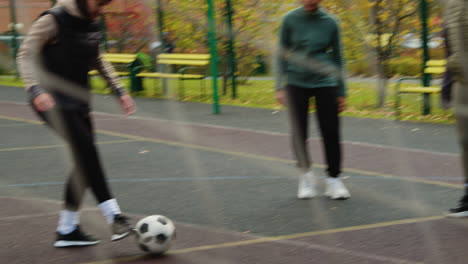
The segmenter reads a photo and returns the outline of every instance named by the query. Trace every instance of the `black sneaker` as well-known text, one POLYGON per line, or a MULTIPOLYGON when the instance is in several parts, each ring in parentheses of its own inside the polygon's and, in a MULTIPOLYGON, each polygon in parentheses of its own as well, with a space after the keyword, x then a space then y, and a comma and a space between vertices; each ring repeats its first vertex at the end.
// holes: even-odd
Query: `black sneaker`
POLYGON ((128 222, 129 218, 125 216, 119 214, 114 216, 114 223, 111 225, 112 231, 111 241, 116 241, 122 239, 126 237, 132 232, 133 228, 128 222))
POLYGON ((449 211, 447 214, 448 217, 468 217, 468 195, 464 195, 460 200, 458 206, 455 208, 449 209, 449 211))
POLYGON ((79 226, 77 226, 77 228, 72 232, 68 234, 64 235, 61 234, 57 232, 57 238, 53 246, 57 248, 72 247, 74 247, 89 246, 98 244, 101 241, 81 231, 79 226))

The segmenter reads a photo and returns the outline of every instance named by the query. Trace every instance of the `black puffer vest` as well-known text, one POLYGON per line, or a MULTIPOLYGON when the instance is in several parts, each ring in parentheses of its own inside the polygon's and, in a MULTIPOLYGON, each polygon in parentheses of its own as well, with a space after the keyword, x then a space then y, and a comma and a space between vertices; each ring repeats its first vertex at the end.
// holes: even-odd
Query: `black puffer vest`
POLYGON ((93 68, 99 55, 99 47, 101 39, 100 24, 94 21, 83 19, 73 16, 66 12, 64 8, 58 7, 44 12, 41 16, 49 14, 54 16, 57 23, 58 33, 56 42, 46 45, 42 51, 41 56, 41 61, 48 72, 65 81, 74 84, 65 86, 63 83, 59 84, 52 82, 48 83, 46 78, 40 85, 49 90, 56 100, 58 105, 63 108, 89 107, 90 88, 88 72, 93 68), (67 93, 65 89, 81 89, 88 95, 86 100, 76 98, 67 93))

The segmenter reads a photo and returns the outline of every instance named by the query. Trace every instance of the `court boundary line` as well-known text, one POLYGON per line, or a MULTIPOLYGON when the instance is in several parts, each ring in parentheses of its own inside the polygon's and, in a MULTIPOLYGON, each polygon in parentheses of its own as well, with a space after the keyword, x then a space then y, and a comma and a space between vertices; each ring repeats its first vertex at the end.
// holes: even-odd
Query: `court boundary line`
MULTIPOLYGON (((383 261, 395 263, 422 264, 422 262, 407 260, 384 255, 370 254, 356 250, 348 249, 334 248, 334 247, 294 240, 297 239, 325 235, 342 233, 356 231, 394 226, 406 224, 420 223, 444 219, 444 216, 430 216, 426 217, 413 218, 383 222, 354 226, 307 232, 286 235, 265 237, 257 235, 247 235, 247 239, 208 245, 185 248, 175 250, 171 250, 166 254, 175 255, 234 247, 276 242, 285 244, 289 246, 297 246, 303 248, 309 248, 324 252, 333 252, 345 255, 351 255, 363 258, 383 261)), ((113 258, 89 262, 83 262, 80 264, 106 264, 143 259, 147 259, 148 255, 144 253, 127 257, 113 258)), ((26 219, 33 217, 45 217, 56 216, 57 212, 45 212, 43 213, 19 215, 0 218, 0 221, 6 221, 26 219)), ((220 229, 215 231, 234 235, 235 236, 242 236, 244 233, 220 229)), ((86 212, 99 212, 99 209, 94 207, 84 207, 81 211, 86 212)), ((197 229, 206 229, 206 226, 201 226, 184 223, 179 223, 187 227, 193 227, 197 229)), ((26 201, 31 201, 31 199, 16 197, 10 197, 0 196, 0 198, 12 199, 26 201)), ((59 201, 44 199, 40 199, 46 202, 59 205, 59 201)))
MULTIPOLYGON (((166 119, 150 117, 136 116, 127 116, 126 119, 155 121, 170 122, 177 124, 187 125, 210 128, 214 128, 228 130, 236 130, 238 131, 255 133, 280 136, 288 136, 288 133, 274 132, 265 130, 261 130, 242 128, 221 125, 200 123, 184 121, 166 119)), ((417 153, 424 153, 436 155, 442 155, 458 157, 460 155, 456 153, 446 152, 438 152, 421 149, 409 148, 392 146, 381 144, 367 143, 363 142, 346 140, 342 140, 342 143, 345 144, 369 147, 380 148, 386 148, 388 149, 405 151, 417 153)), ((117 114, 103 112, 97 111, 93 111, 92 113, 111 116, 117 118, 123 118, 124 116, 117 114)), ((19 105, 24 106, 29 104, 24 103, 5 101, 0 100, 0 104, 2 103, 19 105)), ((320 137, 309 137, 309 140, 320 140, 320 137)), ((113 121, 116 119, 102 119, 102 120, 107 121, 113 121)), ((101 119, 96 119, 96 120, 101 120, 101 119)))
MULTIPOLYGON (((67 145, 63 144, 60 144, 56 145, 52 145, 36 146, 26 147, 6 148, 0 148, 0 152, 10 152, 14 151, 33 150, 47 149, 56 148, 60 148, 67 147, 67 145)), ((128 139, 126 140, 116 140, 106 141, 96 142, 97 145, 102 145, 115 144, 131 142, 141 142, 138 140, 132 139, 128 139)))
MULTIPOLYGON (((273 161, 291 164, 296 163, 293 160, 271 157, 260 155, 241 152, 231 151, 191 144, 159 139, 155 139, 146 137, 138 136, 117 132, 97 129, 96 132, 101 134, 124 138, 145 142, 150 142, 174 146, 183 147, 217 153, 236 156, 246 158, 251 158, 261 160, 273 161)), ((405 181, 421 183, 446 187, 458 189, 463 189, 464 187, 460 184, 455 184, 438 181, 417 179, 409 177, 403 177, 382 173, 350 168, 343 168, 343 171, 357 174, 361 174, 370 176, 405 180, 405 181)), ((0 119, 5 119, 24 122, 43 123, 41 122, 27 119, 11 117, 0 115, 0 119)), ((318 168, 324 168, 327 166, 317 163, 313 165, 318 168)))
MULTIPOLYGON (((252 158, 262 160, 275 161, 289 164, 293 164, 296 162, 294 160, 284 159, 260 155, 241 152, 223 150, 210 147, 201 146, 192 144, 182 143, 174 141, 155 139, 144 137, 115 132, 104 130, 96 130, 100 133, 108 135, 139 140, 175 146, 184 147, 195 149, 202 150, 210 152, 219 153, 247 158, 252 158)), ((367 171, 358 169, 348 168, 343 168, 343 171, 348 172, 373 176, 396 179, 399 179, 413 182, 429 184, 453 188, 459 189, 463 189, 463 186, 456 184, 442 182, 429 180, 425 180, 407 177, 401 177, 389 174, 367 171)), ((323 164, 315 163, 314 166, 318 168, 324 168, 327 167, 323 164)))
MULTIPOLYGON (((59 212, 55 211, 53 212, 49 212, 33 214, 28 214, 18 215, 6 217, 0 217, 0 221, 6 221, 6 222, 18 220, 34 218, 49 217, 57 217, 59 214, 59 212)), ((84 208, 79 210, 81 211, 79 212, 99 212, 99 209, 97 208, 84 208)))
MULTIPOLYGON (((296 181, 295 177, 285 176, 224 176, 222 177, 182 177, 160 178, 150 178, 114 179, 108 179, 109 182, 117 184, 120 183, 146 183, 169 182, 176 182, 199 181, 228 181, 251 180, 283 180, 296 181)), ((1 185, 0 183, 0 188, 25 188, 38 187, 51 186, 62 185, 67 182, 55 181, 53 182, 39 182, 16 184, 9 184, 1 185)), ((403 180, 405 179, 395 176, 395 178, 387 178, 377 177, 365 175, 355 175, 350 178, 355 179, 366 179, 381 180, 385 179, 390 180, 403 180)), ((461 178, 456 180, 463 180, 461 178)))
MULTIPOLYGON (((271 135, 276 136, 290 136, 287 133, 275 132, 265 130, 261 130, 242 128, 220 125, 199 123, 166 119, 150 117, 134 116, 129 116, 125 118, 134 120, 170 122, 177 124, 219 129, 230 130, 237 130, 237 131, 271 135)), ((345 144, 361 146, 379 148, 385 148, 395 150, 399 150, 417 153, 424 153, 438 155, 458 156, 459 154, 447 152, 438 152, 421 149, 417 149, 400 147, 392 146, 381 144, 367 143, 363 142, 346 140, 342 140, 342 143, 345 144)), ((101 115, 106 115, 118 118, 123 118, 121 115, 103 112, 98 111, 92 112, 101 115)), ((308 140, 320 140, 320 137, 309 137, 308 140)), ((104 121, 118 121, 115 119, 107 119, 104 121)))
MULTIPOLYGON (((212 250, 226 248, 251 245, 265 243, 278 242, 302 238, 341 233, 386 227, 408 224, 420 223, 444 219, 446 216, 428 216, 430 217, 411 218, 407 219, 383 222, 378 223, 354 226, 324 230, 277 236, 265 237, 258 238, 233 242, 229 242, 209 245, 188 248, 173 250, 168 252, 167 255, 176 254, 174 255, 212 250)), ((118 258, 89 262, 84 262, 79 264, 106 264, 137 260, 148 258, 147 255, 139 255, 128 257, 118 258)), ((416 263, 415 261, 410 263, 416 263)))
POLYGON ((14 128, 18 127, 31 126, 36 126, 39 124, 32 124, 22 123, 20 124, 16 124, 4 125, 0 125, 0 128, 14 128))

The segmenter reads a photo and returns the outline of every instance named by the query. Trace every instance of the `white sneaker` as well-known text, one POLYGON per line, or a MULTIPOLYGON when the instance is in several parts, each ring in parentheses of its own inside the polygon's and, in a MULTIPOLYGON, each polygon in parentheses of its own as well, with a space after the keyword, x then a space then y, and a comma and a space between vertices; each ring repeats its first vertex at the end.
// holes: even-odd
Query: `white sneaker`
POLYGON ((299 183, 297 197, 299 199, 307 199, 312 198, 316 196, 316 179, 312 171, 310 171, 299 177, 299 183))
POLYGON ((343 183, 340 178, 337 178, 327 177, 326 182, 326 189, 325 196, 335 200, 342 200, 350 198, 351 196, 348 190, 343 183))

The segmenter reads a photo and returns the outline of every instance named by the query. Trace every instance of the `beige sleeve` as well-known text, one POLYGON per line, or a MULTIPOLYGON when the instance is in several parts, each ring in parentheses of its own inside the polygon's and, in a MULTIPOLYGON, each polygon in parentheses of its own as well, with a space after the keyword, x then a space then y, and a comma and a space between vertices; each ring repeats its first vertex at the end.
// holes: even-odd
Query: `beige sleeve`
POLYGON ((19 71, 22 78, 25 83, 26 90, 29 90, 33 86, 38 85, 38 80, 36 75, 35 64, 36 60, 44 46, 56 38, 58 30, 55 18, 51 15, 44 15, 34 22, 28 34, 21 45, 20 48, 17 59, 19 71))
POLYGON ((101 55, 97 58, 96 68, 101 75, 106 81, 108 85, 114 92, 116 95, 120 96, 127 93, 114 68, 109 62, 105 61, 101 55))

